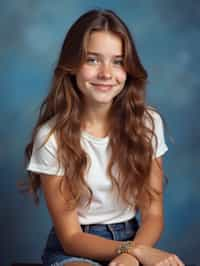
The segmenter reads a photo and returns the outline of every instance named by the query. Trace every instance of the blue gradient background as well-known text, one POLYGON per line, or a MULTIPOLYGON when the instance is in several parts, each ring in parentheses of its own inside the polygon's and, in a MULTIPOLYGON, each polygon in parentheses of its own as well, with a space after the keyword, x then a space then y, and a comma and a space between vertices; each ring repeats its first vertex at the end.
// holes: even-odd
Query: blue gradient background
POLYGON ((172 144, 167 136, 169 151, 165 157, 165 172, 169 179, 169 183, 165 190, 165 230, 158 246, 176 253, 188 263, 200 265, 200 241, 199 237, 200 213, 200 176, 199 171, 200 125, 199 121, 200 85, 199 72, 200 68, 200 55, 199 51, 200 43, 200 1, 175 0, 129 1, 77 1, 24 0, 14 1, 1 1, 0 22, 0 56, 1 60, 0 69, 0 105, 1 121, 0 166, 1 172, 0 199, 0 233, 1 237, 0 248, 0 262, 1 266, 7 266, 14 261, 24 261, 35 262, 40 261, 40 255, 51 225, 51 221, 43 199, 39 207, 35 207, 30 197, 25 197, 18 193, 16 186, 16 181, 25 176, 23 156, 24 148, 30 138, 31 130, 35 122, 39 106, 49 87, 52 72, 65 34, 69 27, 79 15, 91 8, 101 7, 110 8, 117 12, 128 25, 136 41, 136 45, 143 63, 149 74, 148 96, 149 102, 157 107, 165 118, 169 130, 167 134, 173 136, 174 142, 172 144))

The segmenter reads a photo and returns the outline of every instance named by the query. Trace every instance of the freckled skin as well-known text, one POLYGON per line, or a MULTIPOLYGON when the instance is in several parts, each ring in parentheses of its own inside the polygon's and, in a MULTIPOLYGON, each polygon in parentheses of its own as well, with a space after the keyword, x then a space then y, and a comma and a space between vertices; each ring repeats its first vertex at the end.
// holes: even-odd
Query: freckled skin
POLYGON ((85 61, 77 73, 76 77, 79 88, 83 94, 85 99, 85 102, 90 105, 96 106, 104 104, 106 108, 110 106, 114 97, 119 94, 124 87, 125 82, 127 76, 123 66, 123 45, 122 41, 120 37, 110 32, 101 31, 97 32, 93 32, 90 37, 88 42, 87 51, 87 57, 85 61))

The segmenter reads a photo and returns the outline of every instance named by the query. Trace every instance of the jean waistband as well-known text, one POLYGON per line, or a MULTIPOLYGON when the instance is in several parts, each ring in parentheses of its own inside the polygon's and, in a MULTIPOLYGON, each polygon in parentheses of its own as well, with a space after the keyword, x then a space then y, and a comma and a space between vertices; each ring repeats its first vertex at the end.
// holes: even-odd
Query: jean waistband
POLYGON ((109 228, 107 227, 114 229, 112 230, 118 229, 118 230, 126 228, 131 225, 135 227, 137 229, 139 227, 137 219, 135 217, 131 219, 130 220, 118 223, 110 224, 97 224, 81 225, 81 226, 83 230, 83 231, 87 231, 88 233, 89 229, 101 229, 103 230, 109 228))

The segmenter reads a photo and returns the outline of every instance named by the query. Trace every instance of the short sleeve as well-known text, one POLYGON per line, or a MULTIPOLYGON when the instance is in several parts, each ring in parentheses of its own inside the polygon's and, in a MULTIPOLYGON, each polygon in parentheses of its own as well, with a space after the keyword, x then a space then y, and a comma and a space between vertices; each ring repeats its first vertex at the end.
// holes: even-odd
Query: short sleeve
POLYGON ((42 173, 51 175, 55 175, 62 176, 64 173, 63 168, 58 166, 57 153, 57 145, 54 133, 49 137, 47 141, 46 140, 50 131, 50 127, 46 124, 39 129, 34 142, 32 154, 29 162, 27 168, 28 171, 30 171, 38 173, 42 173))
POLYGON ((153 118, 154 124, 154 132, 157 139, 157 146, 156 144, 156 140, 154 136, 152 140, 153 152, 153 158, 156 158, 161 156, 165 154, 168 150, 167 144, 166 144, 165 140, 164 131, 163 122, 160 116, 157 112, 153 111, 150 111, 151 114, 153 118))

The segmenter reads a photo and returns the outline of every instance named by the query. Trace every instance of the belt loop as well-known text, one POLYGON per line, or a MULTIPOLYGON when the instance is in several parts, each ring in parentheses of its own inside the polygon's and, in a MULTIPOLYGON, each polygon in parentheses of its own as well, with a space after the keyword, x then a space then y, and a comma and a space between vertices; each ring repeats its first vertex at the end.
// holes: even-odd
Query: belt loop
POLYGON ((113 231, 112 225, 108 224, 107 225, 107 226, 111 233, 113 237, 113 240, 117 240, 115 236, 114 229, 113 231))
POLYGON ((84 225, 84 232, 88 233, 90 228, 90 225, 84 225))
POLYGON ((125 221, 124 223, 125 227, 124 225, 125 229, 126 233, 129 229, 129 221, 125 221))

